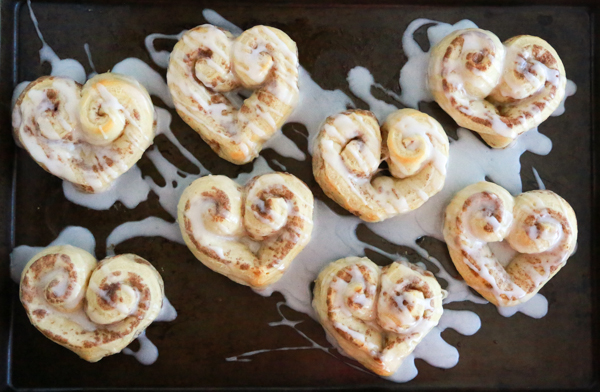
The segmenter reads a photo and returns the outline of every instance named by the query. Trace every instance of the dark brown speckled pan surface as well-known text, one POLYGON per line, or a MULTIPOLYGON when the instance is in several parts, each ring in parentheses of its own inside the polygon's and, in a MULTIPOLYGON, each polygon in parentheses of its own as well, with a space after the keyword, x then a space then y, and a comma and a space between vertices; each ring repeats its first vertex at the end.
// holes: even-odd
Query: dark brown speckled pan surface
MULTIPOLYGON (((413 19, 423 17, 453 23, 466 18, 506 39, 519 34, 537 35, 549 41, 562 57, 568 77, 577 84, 577 94, 568 99, 566 114, 548 119, 539 129, 555 142, 551 153, 544 157, 526 153, 521 158, 524 191, 537 188, 531 169, 534 165, 547 185, 574 206, 580 227, 578 249, 565 268, 541 290, 549 302, 549 315, 539 320, 519 315, 505 319, 491 306, 476 306, 483 326, 475 336, 463 336, 449 329, 442 334, 447 341, 458 348, 461 358, 457 366, 448 370, 437 369, 418 360, 419 376, 408 384, 395 384, 353 368, 319 350, 278 351, 254 356, 251 362, 227 362, 225 358, 257 349, 302 346, 308 343, 289 327, 269 327, 267 323, 280 320, 276 304, 283 299, 278 293, 267 299, 205 268, 185 247, 161 238, 134 238, 116 247, 117 253, 133 252, 153 262, 163 276, 168 297, 180 314, 175 322, 153 324, 146 333, 161 351, 157 363, 147 367, 124 355, 114 355, 92 365, 42 336, 29 322, 19 302, 17 287, 8 277, 9 254, 13 244, 46 245, 67 225, 87 226, 96 237, 98 258, 104 257, 106 236, 120 223, 154 215, 171 220, 154 195, 131 211, 118 203, 107 211, 94 211, 67 202, 63 195, 61 181, 43 171, 23 150, 15 148, 10 135, 10 96, 14 82, 34 79, 49 72, 48 64, 40 65, 38 51, 41 46, 26 8, 3 0, 1 29, 2 49, 1 66, 2 114, 0 192, 2 225, 0 273, 0 350, 0 387, 9 389, 204 388, 298 387, 321 388, 459 389, 534 388, 549 389, 596 388, 596 362, 598 303, 593 296, 598 245, 592 243, 593 233, 597 238, 597 195, 594 200, 593 152, 598 150, 593 133, 592 68, 595 8, 580 6, 464 6, 446 7, 438 2, 431 6, 387 5, 312 5, 290 3, 273 6, 178 1, 88 3, 34 2, 33 6, 45 39, 61 58, 74 58, 88 66, 83 44, 89 43, 97 71, 104 72, 126 57, 137 57, 154 66, 144 47, 144 38, 151 33, 173 34, 205 22, 201 11, 208 6, 244 29, 260 23, 277 27, 288 33, 298 44, 301 64, 312 74, 313 79, 325 89, 340 89, 351 96, 345 76, 356 65, 367 67, 382 86, 399 93, 398 72, 406 60, 401 43, 404 30, 413 19), (11 186, 15 174, 14 193, 11 186)), ((218 158, 174 112, 172 128, 179 139, 212 173, 232 176, 251 169, 251 164, 239 167, 218 158)), ((309 185, 317 197, 341 214, 346 213, 326 198, 312 177, 310 160, 300 163, 267 149, 261 154, 269 161, 276 159, 309 185)), ((292 320, 305 320, 297 327, 320 344, 327 345, 322 327, 308 317, 282 307, 284 314, 292 320)), ((194 172, 194 167, 161 135, 154 146, 183 170, 194 172)), ((424 104, 421 109, 438 119, 451 136, 456 125, 436 104, 424 104)), ((421 244, 453 271, 444 244, 425 238, 421 244)), ((393 251, 398 248, 373 235, 364 225, 359 227, 359 238, 393 251)), ((290 124, 283 130, 306 151, 306 139, 293 131, 305 131, 302 125, 290 124)), ((142 158, 139 167, 160 184, 162 180, 148 158, 142 158)), ((452 303, 450 309, 474 309, 472 303, 452 303)), ((378 264, 389 263, 378 255, 367 252, 378 264)), ((418 260, 413 251, 404 248, 411 260, 418 260)), ((364 109, 367 105, 353 98, 364 109)))

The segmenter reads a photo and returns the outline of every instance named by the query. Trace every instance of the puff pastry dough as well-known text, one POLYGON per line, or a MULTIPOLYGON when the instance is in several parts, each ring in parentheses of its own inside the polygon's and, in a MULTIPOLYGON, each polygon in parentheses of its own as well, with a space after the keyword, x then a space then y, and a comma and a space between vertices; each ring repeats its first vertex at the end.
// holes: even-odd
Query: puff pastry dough
POLYGON ((183 120, 195 130, 220 157, 236 164, 244 164, 257 157, 263 145, 280 128, 296 106, 299 94, 298 83, 298 57, 296 44, 283 31, 267 26, 257 26, 245 31, 237 39, 229 31, 210 25, 201 25, 186 32, 175 46, 171 54, 167 76, 168 85, 177 111, 183 120), (253 90, 252 94, 243 101, 236 93, 240 88, 253 90))
POLYGON ((437 325, 443 312, 442 302, 446 295, 431 272, 422 269, 406 261, 398 261, 381 268, 367 258, 349 257, 333 262, 321 271, 315 284, 313 306, 317 313, 320 321, 328 334, 333 337, 346 353, 377 374, 384 376, 392 375, 421 340, 437 325))
POLYGON ((437 103, 461 126, 479 133, 488 144, 496 149, 508 146, 519 135, 537 126, 548 118, 558 107, 565 95, 566 79, 565 69, 559 56, 551 46, 541 38, 524 35, 513 37, 503 43, 491 32, 480 29, 466 29, 453 32, 440 41, 432 50, 428 70, 428 85, 437 103))
POLYGON ((469 186, 457 193, 446 209, 444 231, 444 237, 454 264, 467 283, 489 301, 498 306, 512 306, 525 302, 533 296, 565 265, 568 258, 574 251, 577 239, 577 223, 574 211, 564 199, 551 191, 539 190, 522 193, 514 198, 503 188, 495 184, 487 182, 480 182, 469 186), (504 240, 513 248, 516 253, 507 266, 502 265, 488 244, 504 240))
POLYGON ((206 266, 238 283, 258 288, 265 287, 280 279, 292 261, 310 240, 313 224, 313 195, 303 182, 291 174, 277 172, 254 177, 244 188, 225 176, 207 176, 194 181, 184 192, 178 204, 178 219, 184 240, 191 251, 206 266))
POLYGON ((390 114, 380 129, 378 122, 372 113, 364 110, 351 110, 329 117, 326 121, 316 139, 313 157, 313 171, 315 178, 327 196, 344 208, 362 219, 370 222, 379 221, 416 209, 441 190, 445 182, 449 145, 448 138, 440 124, 427 114, 411 109, 403 109, 390 114), (378 175, 381 159, 386 160, 392 176, 378 175))
POLYGON ((47 337, 53 341, 71 350, 89 362, 96 362, 108 355, 118 353, 150 325, 160 312, 164 295, 163 281, 160 275, 149 262, 138 256, 131 254, 124 254, 105 259, 99 262, 90 254, 82 249, 67 245, 49 247, 30 259, 22 274, 20 285, 20 297, 31 323, 47 337))
POLYGON ((70 79, 62 77, 44 76, 29 84, 19 97, 13 111, 12 120, 15 139, 42 168, 54 175, 72 183, 81 191, 89 193, 101 192, 109 188, 114 180, 131 168, 141 157, 146 149, 152 144, 155 134, 155 116, 154 107, 147 90, 134 79, 120 74, 107 73, 94 76, 82 86, 70 79))

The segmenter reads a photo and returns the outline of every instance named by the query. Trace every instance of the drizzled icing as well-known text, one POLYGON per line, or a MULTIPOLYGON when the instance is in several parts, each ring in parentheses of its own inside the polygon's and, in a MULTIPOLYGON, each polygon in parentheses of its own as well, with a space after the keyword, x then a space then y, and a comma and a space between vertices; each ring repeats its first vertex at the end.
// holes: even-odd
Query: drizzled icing
POLYGON ((557 108, 551 115, 552 116, 558 116, 562 115, 565 111, 565 103, 567 98, 575 94, 577 90, 577 87, 575 83, 571 80, 567 80, 565 91, 565 94, 561 102, 557 108))
MULTIPOLYGON (((250 357, 261 354, 270 352, 283 351, 308 350, 313 349, 322 351, 329 355, 340 359, 349 366, 359 371, 366 372, 364 369, 351 363, 347 362, 335 355, 335 348, 340 346, 328 335, 327 338, 334 347, 326 347, 318 343, 296 327, 296 326, 303 321, 294 321, 285 317, 280 308, 285 305, 285 302, 279 302, 277 305, 277 310, 281 318, 281 321, 272 322, 268 323, 268 326, 273 327, 285 326, 291 328, 310 344, 306 346, 283 347, 272 349, 261 349, 226 358, 224 359, 229 362, 249 362, 251 361, 250 357)), ((338 353, 345 356, 344 350, 338 349, 338 353)))
POLYGON ((87 79, 90 79, 98 74, 98 73, 93 62, 92 55, 89 45, 88 43, 84 44, 84 50, 85 50, 89 65, 92 70, 92 72, 91 73, 87 75, 87 79))
POLYGON ((537 170, 533 167, 532 166, 532 170, 538 186, 538 189, 543 190, 547 189, 546 188, 537 170))
POLYGON ((42 44, 42 47, 39 51, 40 59, 40 63, 48 62, 52 66, 51 76, 55 76, 66 77, 82 84, 86 81, 86 74, 83 66, 77 61, 73 59, 60 59, 52 49, 45 41, 38 25, 38 22, 31 5, 31 0, 27 0, 27 4, 29 9, 29 13, 37 34, 42 44))
POLYGON ((157 217, 148 217, 140 221, 134 221, 126 222, 116 227, 109 235, 106 241, 108 255, 114 254, 114 250, 117 245, 131 238, 142 236, 152 237, 156 236, 165 238, 174 242, 184 243, 177 222, 169 222, 157 217))
POLYGON ((130 355, 135 357, 137 361, 144 365, 150 365, 156 362, 159 353, 157 347, 148 339, 146 335, 146 331, 143 331, 137 338, 139 345, 138 351, 133 351, 132 349, 128 348, 123 349, 122 353, 126 355, 130 355))
MULTIPOLYGON (((441 211, 452 195, 467 184, 481 180, 488 176, 501 184, 514 193, 519 193, 521 189, 519 156, 527 150, 546 155, 551 149, 550 139, 530 131, 509 149, 491 151, 469 132, 463 129, 458 131, 458 139, 451 142, 447 181, 442 191, 416 212, 368 227, 393 243, 411 246, 440 270, 436 272, 437 277, 447 282, 448 297, 444 303, 467 300, 477 303, 486 302, 471 293, 464 282, 453 278, 436 259, 429 256, 425 250, 415 244, 415 240, 424 235, 441 238, 441 211)), ((366 248, 393 259, 398 259, 398 254, 390 254, 358 239, 356 229, 361 220, 351 216, 339 216, 322 202, 315 200, 315 230, 312 241, 298 257, 281 280, 259 294, 268 295, 274 290, 284 293, 288 306, 315 317, 311 305, 309 287, 324 264, 342 257, 362 254, 366 248)), ((458 351, 440 338, 440 331, 450 327, 465 335, 474 334, 480 327, 479 317, 475 313, 467 311, 453 311, 446 309, 439 325, 430 332, 411 355, 405 359, 402 366, 389 380, 403 383, 417 376, 414 358, 422 358, 435 366, 450 368, 458 362, 458 351)), ((331 91, 323 90, 301 66, 299 72, 300 97, 298 105, 287 122, 302 122, 308 129, 309 151, 324 119, 353 106, 352 100, 339 90, 331 91)), ((408 106, 417 107, 418 102, 432 99, 425 86, 425 71, 429 53, 421 50, 412 35, 423 24, 424 19, 413 21, 403 36, 403 50, 409 59, 401 71, 402 102, 408 106), (408 104, 410 97, 415 97, 412 104, 408 104)), ((167 207, 173 217, 174 207, 183 190, 198 175, 190 175, 180 170, 163 157, 159 151, 148 151, 147 155, 165 179, 166 185, 161 188, 151 182, 153 191, 158 192, 161 204, 167 207)), ((461 21, 456 26, 434 21, 426 21, 433 24, 427 32, 431 45, 437 42, 454 28, 476 27, 471 21, 461 21)), ((178 39, 181 35, 152 34, 146 38, 146 46, 157 65, 167 68, 169 54, 165 51, 155 52, 152 43, 154 39, 178 39)), ((242 31, 213 11, 204 9, 203 14, 208 22, 238 34, 242 31)), ((263 158, 254 161, 254 170, 239 181, 244 184, 252 176, 271 171, 263 158)), ((129 237, 158 234, 148 232, 145 225, 139 224, 127 229, 129 237)), ((208 172, 179 144, 175 144, 205 176, 208 172)), ((154 86, 145 86, 148 91, 165 89, 164 80, 153 80, 154 86)), ((273 350, 257 350, 250 353, 236 355, 239 359, 273 350)), ((365 83, 363 76, 356 81, 368 86, 374 82, 368 71, 362 74, 373 81, 365 83)), ((274 149, 284 156, 290 156, 289 150, 279 150, 275 141, 274 149)), ((307 347, 312 349, 314 340, 307 336, 303 336, 309 343, 307 347)), ((539 309, 533 298, 529 303, 535 309, 539 309)), ((96 202, 90 201, 86 206, 96 208, 96 202)), ((148 197, 140 192, 140 202, 148 197)), ((173 229, 166 225, 162 228, 167 232, 173 229)), ((164 120, 171 115, 165 110, 164 120)), ((297 349, 283 347, 275 350, 297 349)), ((282 315, 282 326, 287 321, 282 315)), ((177 139, 169 137, 174 144, 177 139)), ((158 109, 159 126, 161 115, 158 109)), ((378 111, 373 105, 370 110, 378 111)), ((104 204, 115 203, 106 200, 104 204)))
POLYGON ((183 35, 187 30, 185 30, 178 34, 174 34, 170 35, 157 33, 148 35, 145 39, 145 46, 153 61, 157 65, 162 68, 167 68, 169 64, 170 52, 165 50, 159 51, 155 50, 154 43, 155 39, 164 39, 175 40, 177 41, 181 39, 183 35))

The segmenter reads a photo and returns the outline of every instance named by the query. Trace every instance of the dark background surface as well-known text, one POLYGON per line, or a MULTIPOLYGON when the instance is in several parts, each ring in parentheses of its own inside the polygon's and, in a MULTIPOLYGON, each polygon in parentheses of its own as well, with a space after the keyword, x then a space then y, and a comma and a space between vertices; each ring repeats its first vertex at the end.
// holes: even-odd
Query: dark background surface
MULTIPOLYGON (((156 364, 146 367, 126 355, 114 355, 92 365, 42 336, 29 322, 18 300, 17 286, 8 278, 10 243, 45 246, 66 226, 77 225, 89 228, 96 237, 98 258, 105 257, 105 238, 119 224, 153 215, 172 220, 161 208, 155 195, 131 211, 118 203, 108 211, 95 211, 69 203, 63 196, 61 181, 43 171, 23 150, 15 149, 10 133, 10 96, 14 82, 34 79, 51 71, 48 64, 40 65, 38 51, 41 46, 25 5, 18 10, 13 31, 12 2, 2 2, 1 112, 4 131, 1 136, 0 214, 3 219, 0 278, 0 355, 9 355, 0 372, 7 372, 8 388, 257 387, 370 387, 438 389, 443 388, 595 388, 597 318, 594 280, 599 274, 591 259, 598 246, 591 247, 592 223, 597 227, 597 209, 592 209, 593 175, 592 151, 596 149, 592 129, 592 43, 594 15, 586 7, 459 7, 382 5, 317 6, 299 3, 264 7, 216 3, 159 1, 147 4, 78 4, 54 2, 32 4, 45 39, 61 58, 75 58, 90 72, 83 45, 89 43, 97 72, 105 72, 125 57, 138 57, 155 68, 144 47, 144 37, 151 33, 173 34, 203 23, 202 9, 209 7, 244 29, 260 23, 280 28, 299 44, 300 62, 323 89, 343 89, 359 106, 367 108, 347 90, 346 73, 357 65, 366 66, 381 85, 398 93, 399 70, 406 61, 401 44, 403 31, 412 20, 422 17, 453 23, 466 18, 506 39, 519 34, 537 35, 549 41, 562 57, 569 78, 577 84, 577 94, 567 100, 566 114, 548 119, 539 129, 555 143, 552 152, 544 158, 527 152, 521 157, 524 191, 538 188, 530 169, 534 165, 549 188, 563 196, 576 209, 580 230, 578 249, 565 268, 541 290, 549 302, 549 314, 538 321, 519 314, 509 318, 501 317, 493 306, 454 302, 448 309, 473 309, 481 316, 482 330, 468 338, 448 329, 441 335, 459 350, 461 358, 457 366, 446 371, 417 360, 420 375, 408 384, 395 384, 355 369, 317 349, 271 352, 251 357, 251 362, 226 362, 224 358, 259 349, 310 345, 290 327, 269 327, 266 323, 281 320, 275 305, 283 298, 277 293, 267 299, 205 268, 184 246, 159 238, 134 238, 116 247, 116 253, 133 252, 152 261, 164 278, 167 295, 180 314, 174 322, 153 324, 146 332, 161 352, 156 364), (14 200, 14 240, 11 236, 11 200, 14 200), (12 168, 16 167, 15 194, 11 196, 12 168), (16 37, 15 53, 10 45, 16 37)), ((234 176, 241 171, 250 171, 253 165, 235 166, 221 159, 173 112, 172 129, 182 143, 213 173, 234 176)), ((268 161, 275 158, 308 184, 315 194, 340 214, 344 212, 326 199, 312 177, 310 161, 298 162, 265 149, 262 154, 268 161)), ((305 321, 297 327, 321 345, 328 346, 321 326, 307 316, 282 307, 288 319, 305 321)), ((196 171, 162 135, 154 143, 181 170, 196 171)), ((427 238, 420 244, 452 271, 445 245, 427 238)), ((457 126, 433 103, 420 108, 436 117, 452 137, 457 126)), ((360 226, 359 238, 394 251, 398 250, 360 226)), ((142 158, 138 166, 160 184, 162 180, 148 158, 142 158)), ((291 124, 283 130, 305 150, 306 141, 292 130, 304 131, 303 126, 291 124)), ((378 264, 390 262, 367 252, 378 264)), ((170 50, 174 41, 158 41, 170 50)), ((155 97, 156 105, 166 106, 155 97)))

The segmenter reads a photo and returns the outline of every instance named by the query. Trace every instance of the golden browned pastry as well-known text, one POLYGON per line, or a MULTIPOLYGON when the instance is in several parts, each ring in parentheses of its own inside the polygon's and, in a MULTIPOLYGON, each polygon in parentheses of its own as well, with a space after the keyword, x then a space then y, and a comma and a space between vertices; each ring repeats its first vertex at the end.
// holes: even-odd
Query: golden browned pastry
POLYGON ((557 108, 565 95, 566 79, 565 69, 559 56, 551 46, 541 38, 524 35, 513 37, 503 43, 491 32, 480 29, 464 29, 453 32, 440 41, 432 50, 428 70, 428 86, 438 104, 461 126, 479 133, 488 144, 496 149, 508 146, 519 135, 537 126, 548 118, 557 108))
POLYGON ((448 138, 440 124, 427 114, 411 109, 402 109, 390 114, 380 129, 377 120, 371 112, 360 110, 352 110, 329 117, 323 126, 315 141, 313 156, 313 171, 315 178, 326 194, 344 208, 364 220, 370 222, 379 221, 416 209, 442 189, 446 176, 446 168, 449 150, 448 138), (381 158, 386 160, 392 176, 378 175, 381 158))
POLYGON ((171 54, 167 76, 168 85, 177 111, 184 121, 196 131, 220 157, 236 164, 247 163, 257 157, 263 146, 283 124, 296 105, 298 98, 298 58, 296 44, 283 31, 267 26, 256 26, 244 32, 236 39, 230 32, 211 25, 201 25, 186 32, 175 46, 171 54), (243 103, 237 92, 241 88, 254 91, 243 103))
POLYGON ((62 77, 44 76, 29 84, 19 97, 13 110, 12 120, 15 139, 39 165, 52 174, 72 183, 81 191, 89 193, 101 192, 109 188, 114 180, 131 168, 141 157, 146 149, 152 144, 155 134, 155 116, 154 107, 147 90, 134 79, 120 74, 106 73, 95 76, 87 81, 83 87, 73 80, 62 77))
POLYGON ((244 188, 225 176, 207 176, 194 181, 184 192, 178 204, 178 219, 184 240, 191 251, 206 266, 238 283, 258 288, 264 287, 280 279, 292 261, 310 240, 313 224, 313 194, 303 182, 291 174, 275 172, 254 177, 244 188))
POLYGON ((47 337, 53 341, 71 350, 89 362, 96 362, 106 356, 118 353, 149 326, 160 312, 164 296, 163 282, 161 276, 149 262, 138 256, 131 254, 124 254, 108 258, 99 262, 90 254, 82 249, 67 245, 50 247, 39 253, 30 260, 22 273, 20 287, 20 297, 31 323, 47 337))
POLYGON ((367 258, 350 257, 333 262, 321 271, 315 283, 313 305, 326 332, 336 340, 345 353, 354 358, 366 367, 379 375, 386 376, 393 374, 421 340, 437 325, 443 312, 442 302, 446 295, 432 273, 405 261, 398 261, 381 268, 367 258))
POLYGON ((522 193, 514 198, 503 187, 487 182, 480 182, 469 186, 458 192, 446 209, 444 235, 452 260, 467 284, 496 306, 512 306, 525 302, 533 296, 565 265, 568 258, 574 251, 577 239, 577 223, 574 211, 564 199, 551 191, 539 190, 522 193), (516 254, 506 266, 501 264, 488 244, 505 240, 516 254))

